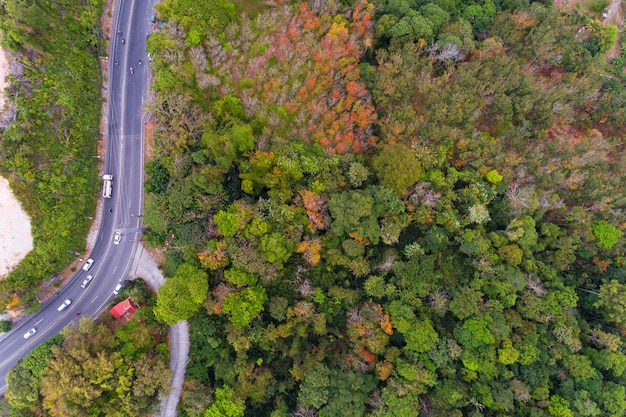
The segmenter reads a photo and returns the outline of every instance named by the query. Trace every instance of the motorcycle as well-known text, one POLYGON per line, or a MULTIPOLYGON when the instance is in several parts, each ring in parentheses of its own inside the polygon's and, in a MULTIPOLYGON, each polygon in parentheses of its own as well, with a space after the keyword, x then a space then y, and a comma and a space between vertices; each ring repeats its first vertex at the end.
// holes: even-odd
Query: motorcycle
POLYGON ((134 70, 131 66, 130 68, 130 73, 133 74, 134 72, 134 70))

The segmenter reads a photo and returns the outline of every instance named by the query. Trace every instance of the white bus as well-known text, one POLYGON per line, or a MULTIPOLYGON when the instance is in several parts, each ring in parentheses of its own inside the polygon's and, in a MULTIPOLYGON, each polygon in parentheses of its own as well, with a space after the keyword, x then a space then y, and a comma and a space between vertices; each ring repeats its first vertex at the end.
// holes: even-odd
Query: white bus
POLYGON ((112 188, 112 183, 113 175, 111 174, 107 174, 103 175, 103 183, 104 181, 103 188, 103 197, 106 198, 111 198, 112 188))

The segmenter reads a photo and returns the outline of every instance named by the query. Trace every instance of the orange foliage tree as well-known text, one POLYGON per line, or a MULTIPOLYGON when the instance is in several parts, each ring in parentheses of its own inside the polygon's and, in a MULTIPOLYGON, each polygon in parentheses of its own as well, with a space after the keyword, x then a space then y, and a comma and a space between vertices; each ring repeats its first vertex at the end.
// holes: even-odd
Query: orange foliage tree
POLYGON ((376 354, 380 354, 384 352, 389 340, 389 336, 392 332, 389 315, 385 313, 380 305, 375 303, 364 303, 362 307, 354 309, 348 313, 348 334, 349 338, 352 343, 354 351, 360 358, 368 362, 373 362, 374 359, 368 360, 376 354))
POLYGON ((299 243, 296 250, 298 253, 302 253, 305 260, 312 266, 314 266, 318 264, 321 258, 320 253, 322 245, 321 244, 321 239, 317 238, 318 239, 306 240, 299 243))
POLYGON ((254 21, 245 21, 241 26, 254 29, 227 34, 228 49, 216 38, 208 52, 215 72, 224 76, 217 88, 219 96, 234 93, 240 98, 243 110, 247 117, 257 117, 266 121, 275 136, 270 140, 277 140, 281 137, 297 137, 309 143, 321 144, 328 154, 361 153, 376 142, 371 128, 377 117, 370 94, 359 79, 360 74, 358 63, 366 48, 370 46, 373 38, 372 5, 365 0, 359 0, 348 14, 343 10, 327 10, 318 13, 305 2, 296 7, 290 7, 280 0, 271 13, 262 15, 254 21))
POLYGON ((299 193, 302 199, 309 221, 309 230, 314 233, 318 230, 324 230, 330 225, 330 216, 328 212, 327 203, 323 196, 308 190, 300 190, 299 193))
POLYGON ((209 245, 209 248, 206 250, 197 254, 199 260, 201 264, 204 268, 208 268, 212 270, 216 270, 224 267, 228 265, 229 260, 226 251, 226 242, 215 242, 211 241, 209 245))

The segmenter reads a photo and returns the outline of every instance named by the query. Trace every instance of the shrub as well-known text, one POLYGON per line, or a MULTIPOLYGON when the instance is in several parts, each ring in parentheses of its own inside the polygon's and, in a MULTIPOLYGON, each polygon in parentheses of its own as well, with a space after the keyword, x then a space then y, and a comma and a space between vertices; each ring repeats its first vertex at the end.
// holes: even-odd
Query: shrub
POLYGON ((602 13, 606 11, 610 4, 608 1, 602 0, 597 0, 591 3, 590 9, 594 12, 598 13, 602 13))
POLYGON ((10 331, 11 327, 11 323, 10 321, 0 320, 0 333, 2 333, 10 331))

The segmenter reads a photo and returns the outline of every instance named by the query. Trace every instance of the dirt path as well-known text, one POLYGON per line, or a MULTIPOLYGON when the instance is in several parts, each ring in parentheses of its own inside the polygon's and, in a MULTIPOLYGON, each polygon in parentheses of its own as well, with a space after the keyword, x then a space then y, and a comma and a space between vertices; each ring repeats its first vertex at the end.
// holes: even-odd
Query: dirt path
MULTIPOLYGON (((185 321, 181 321, 169 328, 170 368, 172 372, 171 391, 167 397, 162 401, 160 417, 177 417, 177 407, 181 394, 184 381, 190 345, 189 338, 189 324, 185 321)), ((151 254, 141 244, 135 254, 135 259, 131 268, 130 275, 131 279, 142 278, 156 293, 165 282, 165 278, 151 254)))
POLYGON ((604 18, 603 23, 604 24, 612 23, 619 27, 621 27, 623 23, 623 17, 621 7, 622 0, 611 0, 611 3, 606 13, 606 17, 604 18))

